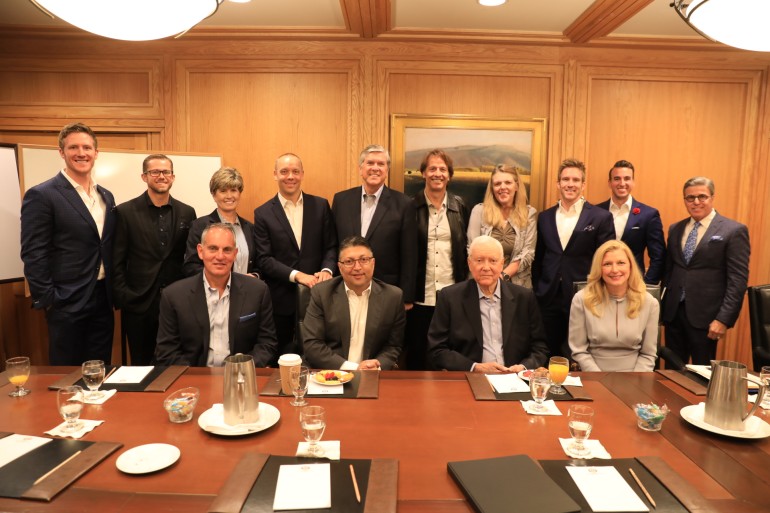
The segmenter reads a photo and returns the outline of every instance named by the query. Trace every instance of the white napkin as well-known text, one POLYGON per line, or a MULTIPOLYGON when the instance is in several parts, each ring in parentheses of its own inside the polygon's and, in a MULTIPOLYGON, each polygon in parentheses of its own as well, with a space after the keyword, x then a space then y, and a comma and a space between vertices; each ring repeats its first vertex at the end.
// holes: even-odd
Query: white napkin
POLYGON ((588 503, 593 512, 616 512, 620 511, 633 512, 645 512, 650 511, 637 494, 623 478, 615 467, 611 466, 583 467, 575 467, 567 466, 566 469, 578 487, 588 503))
POLYGON ((497 393, 525 392, 529 392, 530 390, 529 384, 525 382, 515 374, 487 374, 486 377, 497 393))
POLYGON ((79 439, 103 423, 105 421, 99 420, 78 419, 82 426, 78 431, 72 432, 66 432, 61 430, 66 426, 66 422, 62 423, 50 430, 45 432, 47 434, 60 437, 69 437, 75 439, 79 439))
POLYGON ((543 406, 546 408, 545 411, 537 411, 533 409, 536 404, 534 400, 529 400, 527 401, 520 401, 526 413, 534 415, 562 415, 561 411, 557 407, 554 400, 547 400, 543 402, 543 406))
POLYGON ((299 457, 320 457, 332 460, 340 460, 340 441, 322 441, 317 443, 323 450, 323 454, 318 456, 312 455, 308 452, 310 445, 308 442, 299 442, 296 454, 299 457))
POLYGON ((581 387, 583 386, 581 379, 579 376, 567 376, 567 377, 562 385, 581 387))
POLYGON ((90 399, 90 393, 87 391, 84 392, 84 404, 88 404, 99 405, 103 404, 113 396, 117 393, 117 390, 114 389, 110 390, 102 390, 102 396, 96 399, 90 399))
POLYGON ((567 452, 567 448, 572 442, 572 438, 559 438, 559 441, 566 455, 571 458, 576 459, 588 459, 592 458, 607 459, 611 459, 611 455, 606 450, 603 446, 600 441, 589 439, 583 442, 585 446, 590 452, 588 455, 578 458, 571 455, 567 452))
POLYGON ((287 510, 331 508, 331 496, 330 463, 313 463, 312 464, 282 465, 279 468, 273 507, 274 511, 287 510))
POLYGON ((314 378, 315 374, 312 374, 308 380, 308 394, 329 395, 342 395, 344 392, 344 385, 322 385, 317 383, 314 378))
MULTIPOLYGON (((755 403, 757 398, 757 394, 749 394, 748 399, 749 403, 755 403)), ((760 408, 767 410, 770 410, 770 404, 767 404, 769 403, 762 401, 764 402, 760 404, 760 408)), ((767 399, 767 395, 769 392, 766 393, 766 397, 767 399)))
POLYGON ((217 435, 217 431, 227 434, 244 434, 258 431, 261 427, 262 418, 260 418, 254 423, 248 423, 232 425, 226 424, 224 420, 224 407, 222 403, 214 403, 211 408, 212 413, 208 418, 208 423, 204 429, 217 435))

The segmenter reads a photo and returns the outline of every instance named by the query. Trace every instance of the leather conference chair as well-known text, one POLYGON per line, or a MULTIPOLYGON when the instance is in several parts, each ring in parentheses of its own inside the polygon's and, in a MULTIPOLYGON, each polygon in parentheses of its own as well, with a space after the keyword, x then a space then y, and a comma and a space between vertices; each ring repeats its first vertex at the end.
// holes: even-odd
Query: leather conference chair
MULTIPOLYGON (((685 363, 670 349, 661 344, 661 330, 659 326, 658 332, 657 357, 655 364, 655 368, 659 368, 661 358, 665 362, 668 369, 681 370, 685 369, 685 363)), ((660 304, 661 300, 661 289, 659 285, 651 285, 647 284, 647 290, 660 304)), ((573 282, 573 291, 576 293, 587 285, 586 281, 573 282)), ((657 323, 660 325, 660 321, 657 323)))
POLYGON ((770 365, 770 284, 750 287, 747 290, 749 302, 750 328, 752 347, 753 366, 755 371, 759 372, 762 366, 766 366, 770 365))
POLYGON ((303 327, 306 310, 310 300, 311 291, 309 287, 301 284, 297 284, 297 300, 295 322, 295 333, 294 338, 295 346, 300 356, 304 355, 303 336, 303 327))

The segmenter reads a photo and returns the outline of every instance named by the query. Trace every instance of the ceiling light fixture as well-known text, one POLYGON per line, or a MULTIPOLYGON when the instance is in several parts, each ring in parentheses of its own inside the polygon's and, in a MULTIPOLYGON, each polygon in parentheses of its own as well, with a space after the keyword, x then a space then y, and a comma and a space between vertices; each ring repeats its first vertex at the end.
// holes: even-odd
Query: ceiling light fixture
POLYGON ((691 0, 688 4, 683 0, 674 0, 671 5, 685 22, 697 32, 708 39, 719 42, 732 47, 755 51, 770 51, 770 33, 767 29, 767 21, 770 17, 770 3, 766 0, 691 0))
POLYGON ((498 6, 505 4, 508 0, 478 0, 478 3, 483 6, 487 6, 491 7, 498 6))
POLYGON ((79 28, 104 37, 123 40, 136 41, 154 40, 183 34, 204 19, 215 13, 222 0, 29 0, 51 17, 57 17, 79 28))

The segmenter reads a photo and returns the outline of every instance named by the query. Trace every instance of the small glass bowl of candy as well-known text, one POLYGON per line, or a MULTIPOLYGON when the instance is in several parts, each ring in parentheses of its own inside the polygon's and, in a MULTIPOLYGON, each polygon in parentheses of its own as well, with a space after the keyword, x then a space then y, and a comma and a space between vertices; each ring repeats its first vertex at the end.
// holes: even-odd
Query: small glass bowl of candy
POLYGON ((636 414, 638 427, 647 431, 659 431, 669 411, 668 407, 664 405, 661 407, 653 403, 651 404, 634 404, 634 410, 636 414))
POLYGON ((173 423, 183 423, 191 420, 193 416, 194 410, 200 395, 199 389, 195 387, 188 387, 176 391, 169 395, 164 401, 164 407, 169 415, 169 420, 173 423))

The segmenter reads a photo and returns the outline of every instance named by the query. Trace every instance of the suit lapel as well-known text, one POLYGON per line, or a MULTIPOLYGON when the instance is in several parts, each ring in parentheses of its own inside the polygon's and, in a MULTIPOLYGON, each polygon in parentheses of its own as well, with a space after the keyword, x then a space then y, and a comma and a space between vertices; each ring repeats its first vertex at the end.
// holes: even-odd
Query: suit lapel
POLYGON ((344 281, 340 281, 333 295, 333 299, 334 303, 333 308, 339 320, 341 341, 343 356, 346 360, 350 351, 350 339, 351 335, 350 314, 349 305, 345 290, 344 281))
MULTIPOLYGON (((98 229, 94 220, 76 189, 71 185, 67 179, 59 175, 57 186, 61 194, 91 227, 98 233, 98 229)), ((106 221, 106 214, 105 216, 105 223, 106 221)))
POLYGON ((722 223, 722 217, 717 213, 712 220, 700 241, 697 245, 693 253, 690 263, 692 263, 700 253, 706 250, 701 248, 705 248, 712 236, 717 234, 722 223))
MULTIPOLYGON (((276 194, 271 203, 271 210, 277 221, 281 226, 282 231, 286 233, 291 241, 292 245, 297 252, 299 250, 294 233, 289 222, 286 214, 277 195, 276 194)), ((304 226, 307 223, 303 223, 304 226)))
POLYGON ((474 280, 470 278, 467 282, 465 293, 463 299, 463 309, 466 317, 469 321, 473 330, 476 339, 480 347, 483 348, 483 334, 480 311, 478 286, 474 280))
POLYGON ((555 247, 558 247, 559 252, 563 252, 556 223, 556 213, 558 209, 558 204, 555 209, 549 210, 543 213, 544 217, 543 225, 544 233, 543 235, 545 239, 558 241, 555 247))
POLYGON ((377 283, 373 281, 370 295, 368 303, 362 358, 364 360, 372 358, 374 352, 372 347, 377 337, 377 332, 380 327, 381 320, 383 314, 379 297, 382 291, 382 287, 377 283))
POLYGON ((197 274, 198 279, 192 284, 190 299, 190 308, 193 313, 196 322, 203 335, 203 350, 202 357, 204 363, 208 357, 208 353, 210 346, 210 326, 206 296, 202 274, 197 274))
MULTIPOLYGON (((390 207, 390 190, 384 186, 380 197, 365 238, 369 241, 377 226, 383 219, 390 207)), ((359 203, 359 210, 360 208, 360 201, 359 203)))
MULTIPOLYGON (((570 247, 572 245, 575 238, 575 234, 585 230, 589 224, 590 210, 593 206, 586 202, 584 202, 580 215, 573 231, 564 250, 566 252, 570 247)), ((557 230, 557 239, 558 237, 558 228, 557 230)), ((554 223, 555 221, 555 215, 554 217, 554 223)))
POLYGON ((634 214, 634 209, 639 208, 639 203, 634 199, 632 199, 631 211, 629 212, 628 219, 626 224, 622 235, 621 240, 626 238, 630 233, 634 226, 638 226, 639 218, 641 214, 637 215, 634 214))
POLYGON ((231 279, 229 305, 228 328, 229 343, 230 349, 230 354, 235 354, 235 347, 237 331, 241 309, 241 306, 245 299, 238 280, 233 273, 231 279))
POLYGON ((689 218, 678 222, 671 231, 668 241, 668 248, 670 252, 673 249, 672 257, 675 257, 681 264, 685 265, 683 251, 681 241, 682 243, 683 232, 689 219, 689 218))
POLYGON ((513 326, 513 319, 512 312, 514 311, 515 301, 509 287, 505 285, 505 283, 500 282, 501 290, 501 306, 502 328, 502 335, 503 351, 505 355, 505 346, 511 334, 513 326))

